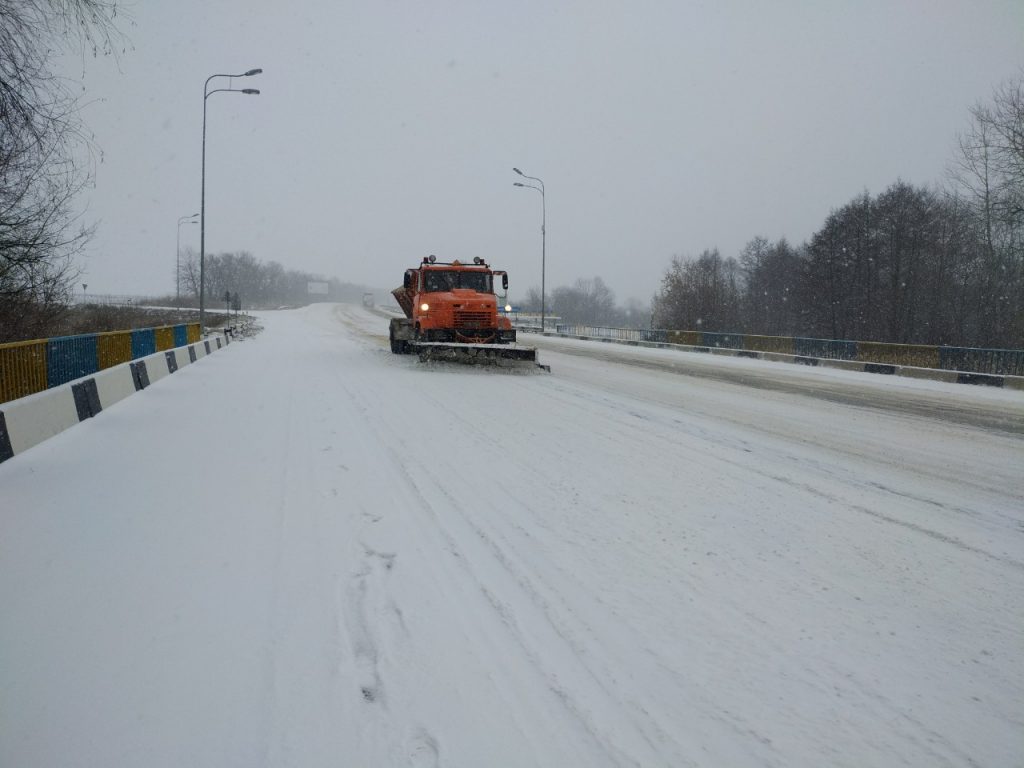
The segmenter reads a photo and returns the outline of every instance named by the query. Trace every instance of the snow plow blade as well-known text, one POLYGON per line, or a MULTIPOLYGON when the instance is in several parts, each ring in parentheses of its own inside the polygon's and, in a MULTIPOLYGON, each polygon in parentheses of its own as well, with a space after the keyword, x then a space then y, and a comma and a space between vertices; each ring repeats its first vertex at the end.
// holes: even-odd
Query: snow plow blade
POLYGON ((421 342, 414 345, 421 362, 434 361, 486 366, 540 368, 550 371, 549 367, 537 363, 537 352, 536 348, 488 344, 471 344, 425 343, 421 342))

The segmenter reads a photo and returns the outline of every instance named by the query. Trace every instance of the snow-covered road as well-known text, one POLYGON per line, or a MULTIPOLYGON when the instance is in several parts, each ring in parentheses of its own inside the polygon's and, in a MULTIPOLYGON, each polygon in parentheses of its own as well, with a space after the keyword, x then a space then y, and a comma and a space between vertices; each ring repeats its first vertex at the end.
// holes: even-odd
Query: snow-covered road
POLYGON ((193 365, 72 430, 0 465, 0 766, 1024 766, 1024 394, 613 345, 543 339, 541 356, 553 374, 524 375, 422 364, 387 352, 386 321, 357 306, 320 306, 263 315, 264 334, 193 365))

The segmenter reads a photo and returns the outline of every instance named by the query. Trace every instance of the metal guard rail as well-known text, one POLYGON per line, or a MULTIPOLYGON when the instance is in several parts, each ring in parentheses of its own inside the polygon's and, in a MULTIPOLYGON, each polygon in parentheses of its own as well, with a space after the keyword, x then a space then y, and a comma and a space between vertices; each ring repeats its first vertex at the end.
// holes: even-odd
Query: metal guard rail
POLYGON ((192 323, 172 326, 60 337, 46 339, 0 344, 0 403, 16 399, 54 387, 107 368, 161 351, 191 344, 200 341, 200 323, 192 323))

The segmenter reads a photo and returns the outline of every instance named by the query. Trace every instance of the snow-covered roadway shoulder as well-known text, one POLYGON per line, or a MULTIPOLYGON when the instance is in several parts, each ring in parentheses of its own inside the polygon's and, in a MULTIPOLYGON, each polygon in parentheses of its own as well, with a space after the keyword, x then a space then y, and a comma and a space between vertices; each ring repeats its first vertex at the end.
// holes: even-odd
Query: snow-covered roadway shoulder
POLYGON ((264 334, 208 361, 201 376, 180 376, 0 466, 0 691, 0 748, 0 764, 592 766, 1012 765, 1019 757, 1024 671, 1018 631, 1024 618, 1023 441, 1016 431, 678 374, 545 350, 554 374, 526 376, 418 363, 387 351, 386 321, 359 308, 321 306, 266 315, 264 334))
POLYGON ((976 385, 972 386, 915 378, 897 377, 825 367, 806 367, 792 364, 738 357, 726 357, 699 352, 637 347, 557 337, 522 334, 522 341, 544 350, 666 371, 696 378, 768 391, 786 392, 835 402, 916 415, 1024 434, 1024 392, 976 385))

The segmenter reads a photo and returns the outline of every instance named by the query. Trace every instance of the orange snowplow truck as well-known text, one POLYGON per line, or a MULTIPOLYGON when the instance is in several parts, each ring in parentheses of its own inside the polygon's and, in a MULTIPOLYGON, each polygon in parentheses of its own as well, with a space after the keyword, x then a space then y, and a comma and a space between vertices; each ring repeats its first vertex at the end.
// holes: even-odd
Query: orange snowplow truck
POLYGON ((492 270, 481 257, 474 258, 473 263, 438 262, 435 256, 428 256, 417 268, 406 270, 403 285, 391 291, 407 317, 391 319, 389 336, 391 351, 396 354, 419 354, 421 360, 442 360, 471 363, 536 362, 536 350, 516 345, 516 332, 508 318, 499 314, 494 279, 500 276, 502 289, 507 295, 508 277, 506 271, 492 270))

